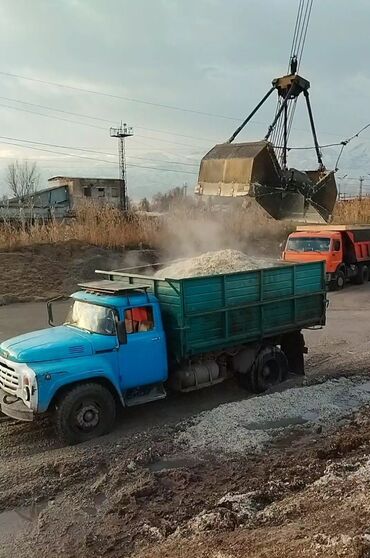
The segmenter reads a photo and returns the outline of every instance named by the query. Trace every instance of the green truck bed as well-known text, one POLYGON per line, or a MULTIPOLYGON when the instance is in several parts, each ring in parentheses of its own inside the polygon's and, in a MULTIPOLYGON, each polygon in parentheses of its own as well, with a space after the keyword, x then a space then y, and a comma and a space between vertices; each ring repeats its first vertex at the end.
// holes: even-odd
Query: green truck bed
POLYGON ((312 262, 295 264, 286 263, 269 268, 217 275, 178 279, 161 279, 143 275, 129 274, 119 270, 104 272, 112 280, 122 281, 128 284, 147 284, 160 302, 170 355, 177 361, 200 353, 219 350, 239 344, 263 339, 274 335, 312 326, 323 325, 325 321, 326 304, 325 271, 324 262, 312 262))

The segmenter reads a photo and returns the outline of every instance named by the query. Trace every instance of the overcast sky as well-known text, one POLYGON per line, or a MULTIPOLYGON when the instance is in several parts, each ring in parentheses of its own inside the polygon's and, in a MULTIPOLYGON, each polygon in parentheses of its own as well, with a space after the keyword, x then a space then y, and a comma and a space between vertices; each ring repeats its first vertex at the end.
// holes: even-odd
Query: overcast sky
MULTIPOLYGON (((48 177, 58 175, 116 177, 117 173, 117 142, 109 137, 109 128, 122 120, 133 126, 135 135, 127 141, 128 178, 130 195, 135 199, 187 182, 191 189, 196 182, 199 160, 214 143, 225 140, 268 89, 273 78, 286 72, 299 0, 115 0, 0 0, 1 16, 0 112, 1 116, 0 161, 0 192, 6 192, 6 167, 15 158, 36 160, 42 171, 42 187, 46 186, 48 177), (67 85, 70 89, 10 76, 5 73, 67 85), (110 94, 114 97, 84 92, 77 88, 110 94)), ((311 81, 311 97, 320 144, 332 143, 349 137, 370 121, 370 78, 369 49, 370 2, 366 0, 315 0, 300 72, 311 81)), ((338 175, 351 177, 368 176, 370 194, 370 128, 345 148, 338 175)), ((274 113, 276 100, 272 99, 239 138, 254 140, 262 139, 274 113)), ((307 116, 303 109, 298 109, 290 140, 291 146, 311 145, 307 116)), ((316 166, 313 151, 292 152, 291 164, 303 168, 316 166)), ((338 149, 324 150, 328 167, 334 164, 338 149)), ((342 189, 357 188, 357 181, 342 180, 342 189)))

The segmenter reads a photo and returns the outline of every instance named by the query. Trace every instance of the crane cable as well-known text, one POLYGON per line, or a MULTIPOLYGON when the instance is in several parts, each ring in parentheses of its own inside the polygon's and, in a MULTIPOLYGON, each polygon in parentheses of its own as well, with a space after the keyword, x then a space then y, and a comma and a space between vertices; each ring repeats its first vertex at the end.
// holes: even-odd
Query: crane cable
MULTIPOLYGON (((299 0, 299 2, 297 14, 294 29, 292 42, 289 56, 287 72, 290 73, 290 66, 293 56, 297 53, 297 49, 299 38, 302 34, 302 17, 304 10, 305 0, 299 0)), ((282 117, 274 131, 272 139, 272 143, 276 145, 281 145, 283 138, 283 119, 282 117)), ((277 104, 275 115, 276 115, 280 108, 283 101, 279 96, 277 104)), ((280 160, 282 157, 282 148, 279 148, 277 155, 280 160)), ((291 107, 288 107, 288 120, 290 120, 291 107)))
MULTIPOLYGON (((288 64, 288 73, 291 69, 291 63, 294 57, 296 57, 298 62, 297 69, 298 70, 301 63, 302 56, 307 36, 307 32, 312 10, 313 0, 299 0, 299 2, 293 35, 288 64)), ((281 146, 276 149, 276 155, 282 164, 283 153, 284 121, 284 116, 281 117, 272 135, 272 143, 277 146, 281 146)), ((288 125, 287 128, 287 139, 290 135, 297 102, 297 98, 295 98, 293 103, 289 103, 288 107, 287 116, 288 125)), ((275 115, 280 108, 283 101, 283 99, 279 97, 277 103, 275 115)))

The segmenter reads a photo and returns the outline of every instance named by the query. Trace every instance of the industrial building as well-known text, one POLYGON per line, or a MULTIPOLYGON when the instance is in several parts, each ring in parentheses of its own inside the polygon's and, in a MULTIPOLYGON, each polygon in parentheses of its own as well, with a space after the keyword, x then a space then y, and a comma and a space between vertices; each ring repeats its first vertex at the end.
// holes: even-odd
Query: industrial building
POLYGON ((23 199, 17 198, 10 199, 2 208, 2 213, 9 218, 18 218, 21 212, 26 217, 41 218, 45 219, 52 218, 62 218, 73 216, 75 210, 82 201, 90 200, 96 203, 101 203, 108 204, 114 207, 119 207, 120 201, 120 197, 121 179, 99 178, 84 178, 78 177, 56 176, 47 180, 51 187, 40 190, 23 199))

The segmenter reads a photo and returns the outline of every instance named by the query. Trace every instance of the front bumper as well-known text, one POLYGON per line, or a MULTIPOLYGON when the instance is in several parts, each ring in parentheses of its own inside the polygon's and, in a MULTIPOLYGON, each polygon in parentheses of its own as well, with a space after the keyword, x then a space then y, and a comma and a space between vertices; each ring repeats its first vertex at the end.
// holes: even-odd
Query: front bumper
POLYGON ((24 402, 19 398, 6 392, 0 388, 0 408, 1 412, 10 417, 18 420, 25 421, 34 421, 34 412, 26 406, 24 402))

